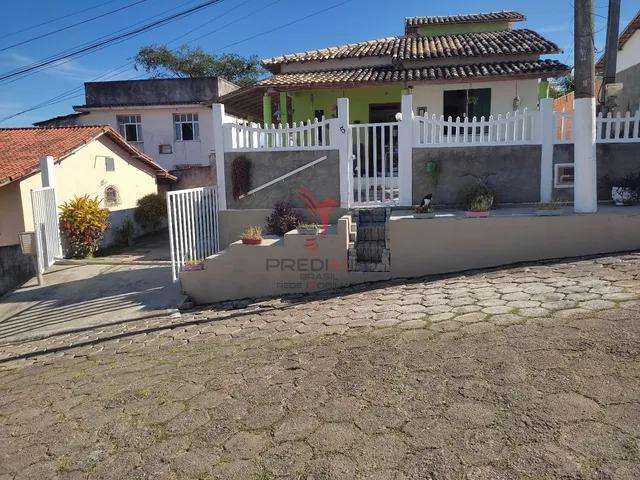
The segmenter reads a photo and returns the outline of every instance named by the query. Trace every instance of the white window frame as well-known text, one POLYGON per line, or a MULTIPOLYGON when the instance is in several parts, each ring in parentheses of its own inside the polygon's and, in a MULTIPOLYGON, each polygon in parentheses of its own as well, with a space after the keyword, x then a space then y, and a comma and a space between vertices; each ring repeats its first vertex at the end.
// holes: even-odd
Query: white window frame
POLYGON ((174 135, 175 141, 179 142, 188 141, 200 141, 199 130, 199 113, 174 113, 173 115, 174 135), (185 124, 192 124, 193 139, 183 139, 183 135, 182 126, 185 124))
POLYGON ((134 144, 143 144, 142 129, 142 122, 141 115, 137 114, 126 114, 120 115, 119 113, 116 117, 120 134, 124 137, 127 142, 134 144), (126 126, 135 124, 136 130, 136 140, 128 140, 126 133, 126 126))
POLYGON ((575 183, 567 183, 561 182, 560 177, 560 173, 561 169, 569 167, 574 168, 574 176, 575 174, 575 168, 574 163, 558 163, 554 165, 554 188, 573 188, 575 183))

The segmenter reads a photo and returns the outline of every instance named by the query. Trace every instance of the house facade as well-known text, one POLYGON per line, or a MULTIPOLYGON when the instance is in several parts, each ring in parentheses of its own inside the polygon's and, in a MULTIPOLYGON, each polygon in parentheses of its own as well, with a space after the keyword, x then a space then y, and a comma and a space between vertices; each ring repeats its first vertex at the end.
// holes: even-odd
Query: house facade
MULTIPOLYGON (((623 114, 628 111, 634 113, 640 109, 640 10, 628 25, 623 30, 618 39, 618 47, 616 67, 616 82, 622 83, 622 91, 617 95, 616 100, 617 110, 623 114)), ((604 71, 604 58, 600 58, 595 67, 600 71, 604 71)))
POLYGON ((404 35, 284 55, 263 60, 263 64, 273 75, 251 88, 233 92, 220 99, 228 110, 242 111, 243 116, 267 123, 288 123, 323 117, 335 117, 337 97, 345 97, 350 99, 350 119, 355 123, 375 123, 393 121, 399 111, 402 92, 412 92, 414 111, 420 115, 429 115, 477 118, 528 108, 537 109, 541 79, 567 75, 570 68, 556 60, 541 59, 542 55, 561 53, 558 46, 532 30, 515 28, 516 23, 526 20, 522 13, 505 11, 480 14, 406 18, 404 35))
POLYGON ((73 107, 76 113, 36 123, 37 126, 67 125, 109 125, 118 132, 132 145, 154 159, 159 165, 168 170, 182 170, 190 167, 209 166, 213 140, 213 131, 210 104, 220 96, 239 88, 234 84, 218 77, 134 80, 85 83, 85 104, 73 107))
POLYGON ((0 294, 14 287, 34 274, 31 259, 20 253, 18 233, 33 230, 32 190, 42 187, 42 177, 40 173, 40 159, 45 156, 54 156, 54 171, 57 206, 78 196, 87 195, 98 197, 110 212, 110 226, 103 243, 108 244, 114 240, 114 231, 127 218, 131 218, 138 199, 145 195, 158 192, 159 184, 172 182, 176 179, 146 155, 130 145, 110 126, 72 126, 68 127, 0 129, 0 294))

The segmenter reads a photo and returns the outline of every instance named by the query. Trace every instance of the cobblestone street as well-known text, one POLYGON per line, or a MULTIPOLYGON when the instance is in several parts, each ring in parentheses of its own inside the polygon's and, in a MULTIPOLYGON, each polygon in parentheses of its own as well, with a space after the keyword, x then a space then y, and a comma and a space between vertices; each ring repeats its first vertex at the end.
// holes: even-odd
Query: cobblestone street
POLYGON ((470 272, 458 275, 387 282, 289 298, 233 302, 168 317, 114 323, 28 342, 0 345, 0 480, 61 478, 302 480, 395 479, 640 479, 640 253, 629 254, 470 272))

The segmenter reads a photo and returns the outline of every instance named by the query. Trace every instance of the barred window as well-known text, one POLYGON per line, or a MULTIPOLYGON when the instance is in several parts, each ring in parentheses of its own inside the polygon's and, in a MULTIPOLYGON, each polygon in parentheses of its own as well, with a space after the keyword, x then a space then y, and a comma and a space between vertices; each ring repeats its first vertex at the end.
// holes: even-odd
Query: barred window
POLYGON ((117 115, 117 120, 120 134, 129 142, 133 142, 137 143, 142 142, 142 132, 141 115, 117 115))
POLYGON ((175 137, 175 141, 184 141, 199 140, 199 123, 198 114, 192 113, 186 114, 173 114, 175 137))

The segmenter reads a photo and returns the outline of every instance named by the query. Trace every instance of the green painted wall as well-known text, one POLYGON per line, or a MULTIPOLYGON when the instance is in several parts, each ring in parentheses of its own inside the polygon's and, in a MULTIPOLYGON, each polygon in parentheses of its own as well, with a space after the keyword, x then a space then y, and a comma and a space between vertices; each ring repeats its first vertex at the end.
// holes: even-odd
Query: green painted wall
POLYGON ((313 119, 315 110, 323 110, 326 118, 333 118, 336 114, 337 99, 343 97, 349 98, 350 104, 349 114, 351 123, 357 122, 364 123, 369 123, 369 104, 397 103, 401 102, 401 85, 385 87, 366 87, 347 89, 325 89, 298 91, 292 94, 293 110, 293 121, 298 122, 313 119))
POLYGON ((509 29, 510 25, 509 22, 500 22, 475 23, 459 24, 450 24, 424 26, 418 27, 418 34, 425 36, 432 36, 448 34, 454 34, 476 32, 496 31, 509 29))

